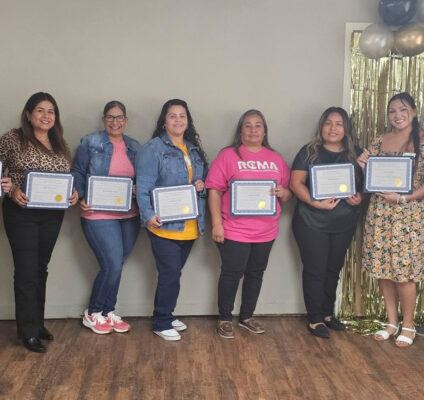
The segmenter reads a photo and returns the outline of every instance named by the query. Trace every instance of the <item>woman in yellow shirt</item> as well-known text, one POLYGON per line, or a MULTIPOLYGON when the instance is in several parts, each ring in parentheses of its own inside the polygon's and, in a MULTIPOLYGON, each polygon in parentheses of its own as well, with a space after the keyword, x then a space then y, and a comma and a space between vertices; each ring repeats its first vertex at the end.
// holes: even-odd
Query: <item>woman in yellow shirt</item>
POLYGON ((188 327, 182 322, 174 318, 172 314, 175 308, 179 292, 181 271, 187 259, 195 239, 204 232, 204 219, 206 196, 204 182, 207 171, 206 157, 202 147, 186 102, 178 99, 171 99, 164 104, 151 140, 143 146, 137 155, 136 162, 137 184, 137 199, 140 210, 141 224, 147 228, 158 273, 158 281, 154 304, 153 323, 153 332, 166 340, 181 340, 179 332, 184 330, 188 327), (194 185, 197 192, 198 210, 198 217, 192 220, 164 222, 155 214, 151 198, 152 190, 158 187, 185 185, 190 183, 194 185))

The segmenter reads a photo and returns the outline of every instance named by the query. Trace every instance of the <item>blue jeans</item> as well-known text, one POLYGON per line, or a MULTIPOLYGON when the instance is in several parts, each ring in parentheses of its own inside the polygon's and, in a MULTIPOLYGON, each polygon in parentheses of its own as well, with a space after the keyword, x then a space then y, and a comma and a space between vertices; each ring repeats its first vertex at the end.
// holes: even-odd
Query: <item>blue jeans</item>
POLYGON ((153 324, 153 330, 158 331, 167 330, 172 328, 172 321, 175 319, 172 314, 176 305, 180 288, 180 281, 181 271, 187 259, 195 240, 175 240, 162 238, 154 234, 147 230, 156 264, 158 272, 158 277, 157 286, 154 303, 153 324))
POLYGON ((88 243, 92 249, 99 263, 100 270, 94 282, 88 310, 89 313, 98 312, 102 312, 104 316, 115 309, 123 265, 133 248, 139 231, 139 216, 126 219, 94 220, 90 220, 81 218, 81 224, 88 243))

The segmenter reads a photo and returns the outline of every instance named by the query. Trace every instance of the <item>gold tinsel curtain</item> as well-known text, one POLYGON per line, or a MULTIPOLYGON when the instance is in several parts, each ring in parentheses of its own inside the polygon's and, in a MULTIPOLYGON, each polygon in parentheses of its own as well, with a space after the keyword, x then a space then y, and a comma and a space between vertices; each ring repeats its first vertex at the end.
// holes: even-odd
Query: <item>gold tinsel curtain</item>
MULTIPOLYGON (((373 138, 387 130, 387 114, 386 109, 388 101, 394 94, 405 91, 409 92, 415 100, 418 108, 418 118, 422 126, 424 115, 424 55, 413 57, 404 57, 395 53, 377 60, 368 59, 361 54, 359 47, 360 31, 353 31, 351 39, 351 88, 350 95, 353 130, 358 145, 366 149, 373 138)), ((369 321, 385 320, 384 302, 379 293, 377 279, 370 278, 368 274, 361 270, 362 226, 364 222, 362 218, 351 246, 346 256, 345 265, 342 275, 342 284, 338 302, 339 317, 347 320, 362 317, 369 321)), ((418 284, 418 291, 416 311, 416 322, 420 324, 424 322, 423 282, 418 284)))

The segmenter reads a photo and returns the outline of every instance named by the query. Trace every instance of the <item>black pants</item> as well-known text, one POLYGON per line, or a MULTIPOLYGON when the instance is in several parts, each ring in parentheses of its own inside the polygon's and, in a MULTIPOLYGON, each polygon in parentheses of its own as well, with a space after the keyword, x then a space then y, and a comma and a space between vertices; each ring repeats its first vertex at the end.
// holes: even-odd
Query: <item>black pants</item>
POLYGON ((14 273, 15 309, 18 338, 38 337, 40 328, 44 323, 44 311, 47 275, 47 267, 60 230, 64 214, 63 210, 42 210, 24 209, 12 202, 8 197, 3 200, 3 216, 6 233, 8 237, 12 252, 15 266, 14 273))
POLYGON ((244 320, 252 317, 255 309, 261 288, 263 276, 265 270, 267 266, 269 255, 274 241, 258 243, 247 243, 234 241, 226 239, 223 244, 218 244, 222 263, 220 276, 218 286, 218 298, 219 320, 231 321, 235 298, 240 280, 244 275, 242 290, 242 297, 239 320, 244 320))
POLYGON ((340 272, 343 266, 346 253, 352 239, 355 229, 354 227, 345 232, 337 233, 326 233, 314 230, 308 227, 298 215, 293 220, 292 226, 295 238, 299 248, 303 266, 303 294, 309 322, 312 323, 322 322, 325 316, 329 316, 333 315, 337 288, 340 272))

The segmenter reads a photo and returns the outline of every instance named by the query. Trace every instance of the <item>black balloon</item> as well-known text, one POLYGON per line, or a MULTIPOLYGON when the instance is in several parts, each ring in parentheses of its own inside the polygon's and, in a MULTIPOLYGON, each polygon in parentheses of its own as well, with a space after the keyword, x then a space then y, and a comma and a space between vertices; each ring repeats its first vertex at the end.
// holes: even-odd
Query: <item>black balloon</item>
POLYGON ((410 21, 414 16, 416 12, 417 4, 417 0, 379 0, 379 14, 381 18, 386 24, 398 26, 399 25, 403 25, 410 21))

